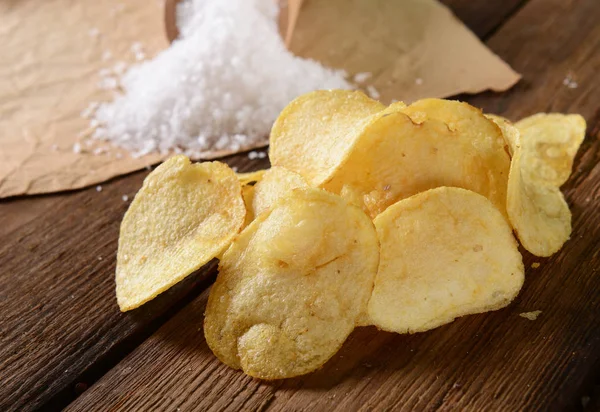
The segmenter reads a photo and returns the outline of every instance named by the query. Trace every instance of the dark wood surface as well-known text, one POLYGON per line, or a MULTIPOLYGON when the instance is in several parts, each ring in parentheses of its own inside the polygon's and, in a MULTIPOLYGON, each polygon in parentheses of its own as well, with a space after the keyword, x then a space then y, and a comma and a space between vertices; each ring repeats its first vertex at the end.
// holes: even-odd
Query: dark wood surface
MULTIPOLYGON (((502 94, 487 93, 460 97, 488 111, 517 118, 541 111, 580 112, 588 120, 588 135, 577 158, 574 173, 564 189, 573 212, 573 236, 560 253, 546 260, 525 256, 526 263, 541 262, 539 270, 528 269, 526 283, 520 296, 510 307, 497 312, 458 319, 454 323, 427 333, 405 336, 380 332, 372 328, 357 328, 341 351, 319 372, 297 379, 265 383, 252 379, 219 363, 205 344, 201 329, 207 287, 214 276, 214 266, 205 268, 174 289, 133 313, 120 314, 116 305, 113 279, 119 222, 128 204, 120 198, 126 193, 131 199, 148 171, 137 173, 103 184, 101 193, 92 188, 71 193, 0 201, 0 410, 53 409, 69 404, 73 410, 142 409, 197 409, 354 410, 420 409, 559 410, 579 408, 589 399, 589 405, 599 405, 600 361, 600 217, 597 211, 600 199, 600 77, 600 4, 595 0, 548 0, 477 2, 451 0, 445 2, 497 53, 525 76, 513 90, 502 94), (532 322, 518 316, 522 311, 543 310, 538 320, 532 322), (565 87, 562 82, 569 73, 578 83, 576 90, 565 87)), ((266 161, 249 161, 245 154, 225 159, 243 171, 265 167, 266 161)))

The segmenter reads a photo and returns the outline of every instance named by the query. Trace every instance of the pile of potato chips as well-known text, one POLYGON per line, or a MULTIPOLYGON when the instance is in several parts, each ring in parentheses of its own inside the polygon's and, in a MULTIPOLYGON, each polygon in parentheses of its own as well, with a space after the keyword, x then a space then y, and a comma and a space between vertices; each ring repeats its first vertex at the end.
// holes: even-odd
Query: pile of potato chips
POLYGON ((334 355, 356 326, 373 325, 384 330, 402 333, 425 331, 453 321, 456 317, 503 308, 515 298, 524 282, 524 267, 513 229, 525 249, 538 256, 549 256, 559 250, 571 234, 571 214, 560 189, 571 173, 573 159, 585 135, 585 122, 580 115, 538 114, 514 123, 498 116, 488 115, 465 103, 438 99, 423 99, 408 106, 399 102, 386 107, 359 92, 337 90, 312 92, 296 99, 280 114, 271 132, 270 158, 273 166, 270 170, 236 175, 227 165, 217 162, 193 164, 182 155, 169 159, 149 175, 128 210, 121 225, 116 278, 118 304, 124 312, 149 301, 215 257, 220 259, 219 274, 209 296, 204 327, 207 343, 221 361, 252 376, 264 379, 289 378, 314 371, 334 355))

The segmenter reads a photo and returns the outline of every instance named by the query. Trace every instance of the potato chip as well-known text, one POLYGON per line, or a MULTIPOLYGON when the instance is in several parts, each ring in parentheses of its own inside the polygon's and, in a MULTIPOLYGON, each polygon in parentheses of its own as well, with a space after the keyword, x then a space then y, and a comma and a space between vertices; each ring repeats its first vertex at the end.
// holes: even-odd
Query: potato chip
MULTIPOLYGON (((423 191, 440 186, 454 186, 471 190, 488 197, 504 214, 506 206, 506 188, 509 166, 509 156, 504 150, 503 138, 499 129, 476 109, 459 105, 456 111, 472 120, 472 128, 466 123, 444 115, 452 121, 452 127, 423 111, 418 111, 412 106, 394 112, 390 110, 371 116, 360 132, 360 137, 347 159, 322 186, 333 193, 343 193, 347 200, 351 194, 353 203, 362 198, 363 208, 372 218, 397 201, 423 191)), ((428 107, 415 106, 424 110, 428 107)))
POLYGON ((262 180, 256 184, 252 205, 254 215, 257 216, 269 209, 273 205, 282 197, 296 188, 307 187, 308 185, 302 176, 285 168, 281 167, 275 166, 264 174, 262 180))
POLYGON ((271 131, 269 155, 272 165, 285 167, 302 175, 311 186, 317 186, 329 178, 344 160, 356 141, 360 122, 369 116, 386 108, 381 103, 371 99, 361 92, 342 90, 322 90, 303 95, 291 102, 280 114, 271 131))
POLYGON ((225 164, 218 162, 191 164, 186 156, 176 156, 167 160, 146 177, 142 187, 136 195, 123 219, 120 230, 116 275, 116 291, 118 304, 122 311, 134 309, 147 302, 177 283, 222 252, 238 232, 244 220, 245 212, 240 185, 233 171, 225 164))
POLYGON ((237 176, 239 181, 241 185, 246 185, 259 182, 264 174, 268 169, 264 169, 262 170, 255 171, 251 172, 241 173, 236 173, 236 177, 237 176))
POLYGON ((238 236, 222 257, 219 274, 210 294, 205 315, 204 329, 207 343, 219 359, 233 368, 242 369, 249 375, 263 379, 289 378, 310 372, 318 368, 337 352, 354 327, 358 316, 365 312, 378 263, 378 243, 373 223, 360 209, 345 202, 340 197, 315 188, 301 188, 292 191, 267 212, 262 214, 238 236))
POLYGON ((509 218, 524 248, 538 256, 549 256, 558 251, 569 238, 571 231, 571 212, 559 188, 570 176, 575 155, 585 136, 586 123, 582 116, 576 115, 548 114, 541 113, 515 123, 521 134, 520 143, 512 160, 508 188, 507 209, 509 218))
POLYGON ((384 330, 405 333, 425 331, 450 322, 461 316, 498 309, 508 305, 518 293, 524 281, 524 268, 518 246, 507 221, 488 199, 474 192, 458 188, 440 187, 416 195, 398 202, 374 219, 380 243, 380 262, 373 292, 368 305, 368 315, 372 324, 384 330))
POLYGON ((242 195, 246 209, 246 213, 244 222, 242 227, 244 228, 250 224, 255 218, 253 204, 254 197, 255 191, 255 186, 251 185, 243 185, 242 188, 242 195))
POLYGON ((510 120, 501 116, 490 114, 486 114, 485 116, 492 121, 499 127, 501 131, 505 141, 508 146, 509 152, 511 156, 513 156, 517 146, 520 144, 520 133, 518 129, 514 126, 510 120))

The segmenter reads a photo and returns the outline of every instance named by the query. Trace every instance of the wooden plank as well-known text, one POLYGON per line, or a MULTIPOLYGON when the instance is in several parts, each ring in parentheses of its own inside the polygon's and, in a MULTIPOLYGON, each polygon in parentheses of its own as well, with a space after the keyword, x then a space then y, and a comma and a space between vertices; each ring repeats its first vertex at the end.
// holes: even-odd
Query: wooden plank
POLYGON ((411 335, 397 335, 366 328, 357 329, 336 356, 319 371, 301 378, 268 383, 252 379, 221 364, 210 352, 201 332, 206 293, 189 305, 69 406, 69 410, 111 409, 290 410, 568 410, 581 407, 581 400, 590 394, 600 375, 600 286, 596 278, 600 269, 600 217, 596 210, 600 193, 600 108, 597 98, 600 80, 595 74, 600 64, 600 56, 596 51, 600 42, 600 8, 595 0, 583 0, 566 4, 558 0, 533 0, 490 40, 493 48, 525 75, 524 81, 513 91, 500 95, 490 93, 469 99, 474 103, 501 114, 516 117, 548 109, 582 112, 589 122, 588 136, 577 158, 574 173, 564 189, 573 212, 573 237, 557 255, 545 260, 526 254, 527 280, 521 294, 510 307, 496 312, 462 318, 451 324, 426 333, 411 335), (568 67, 579 80, 579 89, 569 89, 562 84, 568 67), (542 315, 535 322, 520 318, 518 313, 542 309, 542 315), (542 262, 539 269, 529 268, 532 262, 542 262))
POLYGON ((463 22, 481 39, 486 39, 506 21, 513 14, 514 14, 530 0, 481 1, 463 0, 441 0, 442 3, 449 7, 458 18, 463 22))
MULTIPOLYGON (((114 294, 114 272, 119 224, 129 202, 123 201, 122 196, 127 194, 131 200, 148 172, 144 171, 103 185, 100 192, 93 188, 69 194, 9 200, 0 203, 0 359, 0 410, 29 410, 45 405, 58 408, 65 405, 90 383, 94 381, 194 297, 207 287, 210 276, 214 276, 214 262, 153 302, 127 315, 119 313, 114 294)), ((244 170, 268 166, 268 160, 249 161, 246 154, 227 159, 244 170)))

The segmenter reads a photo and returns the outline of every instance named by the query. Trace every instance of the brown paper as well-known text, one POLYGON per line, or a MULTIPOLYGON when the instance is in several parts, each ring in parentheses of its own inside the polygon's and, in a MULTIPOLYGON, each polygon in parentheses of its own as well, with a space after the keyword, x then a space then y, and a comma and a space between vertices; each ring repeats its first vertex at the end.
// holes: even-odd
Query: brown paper
POLYGON ((373 86, 381 95, 380 100, 386 103, 395 100, 409 102, 426 97, 446 97, 462 93, 476 93, 486 90, 503 91, 511 87, 519 80, 520 76, 494 54, 444 6, 433 0, 306 0, 296 25, 290 49, 299 56, 313 58, 328 66, 344 69, 350 74, 369 72, 373 75, 363 84, 373 86))
MULTIPOLYGON (((79 115, 91 102, 112 100, 112 93, 98 89, 99 70, 112 67, 119 61, 133 63, 136 59, 131 49, 134 42, 141 42, 148 57, 166 47, 162 7, 157 1, 127 0, 78 1, 74 0, 21 0, 14 2, 0 2, 0 42, 2 49, 0 71, 0 197, 75 189, 98 183, 160 161, 164 156, 154 154, 134 160, 125 152, 109 147, 105 153, 94 155, 95 146, 87 147, 86 138, 89 121, 79 115), (82 153, 73 153, 73 144, 81 142, 82 153)), ((316 59, 330 66, 345 69, 350 74, 372 71, 373 77, 368 81, 380 92, 382 101, 397 99, 409 101, 426 96, 447 96, 463 92, 476 92, 487 89, 505 90, 518 80, 518 75, 487 49, 444 7, 432 0, 306 0, 300 14, 290 48, 299 55, 316 59)), ((215 158, 230 152, 211 152, 202 158, 215 158)))

